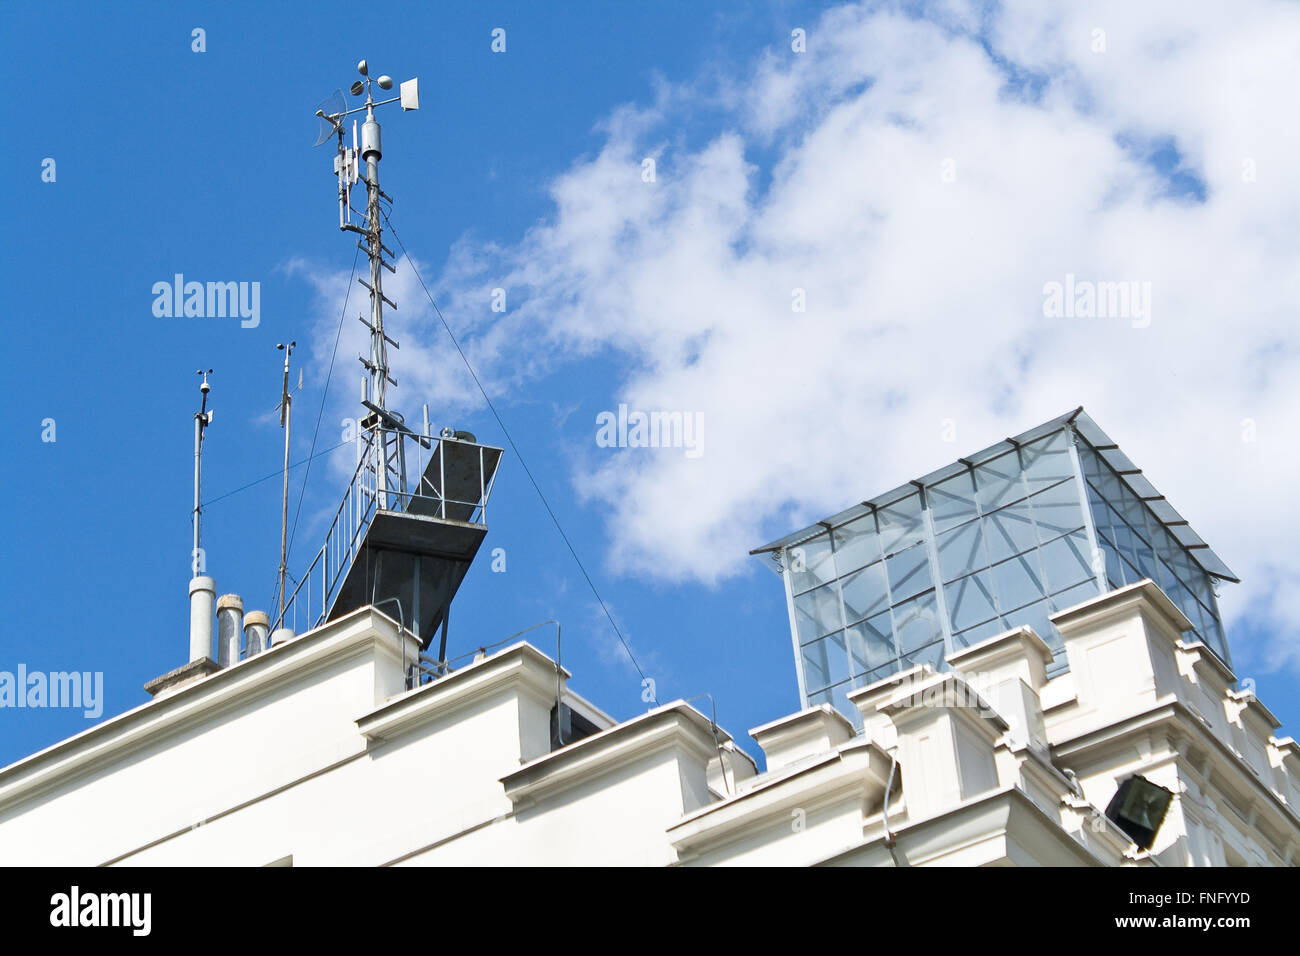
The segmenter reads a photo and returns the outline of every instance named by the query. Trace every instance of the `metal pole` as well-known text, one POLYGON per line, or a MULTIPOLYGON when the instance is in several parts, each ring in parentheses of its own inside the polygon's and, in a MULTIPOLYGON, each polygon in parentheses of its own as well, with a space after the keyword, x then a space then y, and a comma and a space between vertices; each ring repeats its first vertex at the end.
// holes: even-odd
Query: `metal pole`
POLYGON ((212 372, 210 368, 205 374, 201 369, 196 373, 202 376, 200 388, 202 398, 200 411, 195 414, 194 481, 193 530, 193 543, 191 557, 191 571, 193 576, 198 576, 200 572, 198 565, 201 546, 201 449, 205 429, 212 417, 206 408, 207 395, 210 389, 206 376, 212 372))
POLYGON ((285 593, 287 569, 287 528, 288 482, 290 435, 290 418, 289 400, 286 395, 284 450, 282 501, 282 523, 281 556, 279 568, 279 591, 280 595, 279 610, 283 613, 285 602, 285 593))
POLYGON ((286 597, 285 593, 287 569, 287 518, 290 441, 291 397, 288 385, 291 353, 297 342, 292 342, 287 346, 278 343, 277 348, 285 351, 283 371, 281 421, 284 432, 282 499, 282 521, 281 554, 279 569, 279 615, 283 616, 286 597))
POLYGON ((198 575, 198 561, 200 545, 200 519, 201 465, 202 413, 196 413, 194 417, 194 499, 192 515, 192 523, 193 543, 191 557, 192 571, 193 575, 198 575))

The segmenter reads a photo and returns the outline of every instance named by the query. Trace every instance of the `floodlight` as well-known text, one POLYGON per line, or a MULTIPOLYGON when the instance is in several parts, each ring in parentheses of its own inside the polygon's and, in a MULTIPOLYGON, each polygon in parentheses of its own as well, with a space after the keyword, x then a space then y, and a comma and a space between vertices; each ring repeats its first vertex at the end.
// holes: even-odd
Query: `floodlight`
POLYGON ((1124 780, 1106 808, 1105 815, 1114 822, 1143 850, 1150 849, 1172 801, 1173 792, 1136 774, 1124 780))
POLYGON ((389 90, 393 87, 393 82, 391 77, 387 75, 382 75, 378 78, 377 82, 380 88, 384 90, 389 90))

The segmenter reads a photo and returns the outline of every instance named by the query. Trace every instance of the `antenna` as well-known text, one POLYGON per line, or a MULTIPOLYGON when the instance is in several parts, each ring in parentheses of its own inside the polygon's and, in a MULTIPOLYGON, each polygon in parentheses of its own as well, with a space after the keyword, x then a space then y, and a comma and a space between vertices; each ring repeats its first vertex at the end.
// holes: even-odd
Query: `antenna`
POLYGON ((338 144, 333 168, 336 175, 340 230, 357 233, 362 239, 358 246, 369 258, 369 280, 357 279, 370 292, 370 319, 359 318, 369 331, 369 356, 358 356, 366 372, 361 399, 366 412, 359 425, 370 433, 369 444, 379 499, 386 507, 393 476, 400 493, 406 492, 400 441, 394 436, 386 438, 385 429, 402 424, 404 419, 387 407, 387 387, 398 385, 389 370, 388 345, 396 349, 400 346, 384 329, 384 304, 395 311, 397 305, 383 293, 382 281, 383 269, 395 274, 395 268, 386 258, 394 255, 383 243, 380 201, 393 202, 379 186, 378 167, 382 155, 381 128, 375 117, 375 108, 399 101, 404 111, 418 109, 418 78, 401 83, 399 95, 379 101, 373 100, 375 86, 384 91, 393 90, 393 79, 385 74, 373 78, 366 59, 356 65, 361 78, 353 82, 348 91, 355 97, 365 96, 365 104, 349 110, 340 92, 327 98, 315 112, 322 123, 320 146, 332 131, 338 144), (362 226, 352 223, 351 187, 359 182, 365 183, 367 201, 362 226), (365 111, 359 138, 355 119, 352 125, 352 146, 345 144, 345 117, 365 111), (389 453, 388 442, 397 442, 393 455, 389 453))
POLYGON ((201 453, 203 439, 206 428, 212 421, 214 411, 207 409, 207 398, 210 388, 207 377, 214 371, 210 368, 205 372, 200 369, 195 372, 202 377, 200 388, 201 396, 201 409, 195 415, 194 479, 193 536, 193 548, 191 556, 191 571, 194 576, 198 576, 198 562, 201 545, 201 453))
MULTIPOLYGON (((446 621, 450 605, 486 535, 486 507, 503 449, 479 444, 468 432, 455 432, 445 439, 435 436, 425 406, 422 434, 411 429, 387 403, 387 387, 397 385, 388 368, 387 347, 400 348, 384 328, 384 307, 397 308, 382 288, 383 271, 394 272, 393 253, 383 244, 381 202, 393 202, 379 187, 378 166, 383 152, 375 108, 400 101, 404 110, 418 109, 418 79, 401 83, 400 93, 389 75, 372 76, 367 61, 361 61, 350 94, 365 101, 352 110, 328 102, 316 111, 325 132, 332 132, 338 144, 333 166, 338 187, 341 230, 358 234, 357 248, 368 255, 370 276, 357 279, 370 292, 370 314, 358 317, 369 333, 370 355, 359 357, 363 366, 357 459, 351 481, 321 549, 291 594, 285 597, 287 556, 282 532, 279 629, 302 611, 309 629, 365 606, 397 605, 397 628, 427 649, 441 624, 444 636, 439 658, 445 657, 446 621), (354 225, 349 200, 351 186, 364 181, 367 202, 354 225), (399 94, 376 102, 375 88, 399 94), (360 123, 346 120, 353 113, 364 113, 360 123), (353 130, 351 145, 345 142, 348 124, 353 130), (415 464, 415 474, 408 477, 407 462, 415 464)), ((286 475, 289 419, 289 361, 286 353, 282 391, 283 422, 286 430, 286 475)), ((407 686, 414 686, 428 669, 418 664, 407 670, 407 686)))
POLYGON ((276 348, 285 352, 283 372, 280 424, 284 431, 281 558, 279 568, 279 610, 282 618, 285 604, 285 580, 287 572, 287 526, 288 484, 290 441, 290 421, 292 396, 289 386, 290 359, 297 342, 291 342, 287 346, 282 343, 277 344, 276 348))

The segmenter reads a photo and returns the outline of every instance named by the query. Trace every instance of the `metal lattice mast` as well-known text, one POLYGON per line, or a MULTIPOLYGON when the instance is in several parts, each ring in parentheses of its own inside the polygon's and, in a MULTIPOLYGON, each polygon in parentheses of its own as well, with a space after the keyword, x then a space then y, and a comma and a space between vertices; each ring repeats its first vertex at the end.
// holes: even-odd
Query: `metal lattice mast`
POLYGON ((388 251, 382 242, 382 219, 380 205, 381 197, 388 198, 380 189, 378 179, 378 165, 382 155, 380 126, 374 116, 374 102, 367 88, 366 119, 362 127, 360 154, 366 165, 367 210, 364 229, 357 230, 366 238, 371 280, 365 284, 369 291, 371 303, 371 321, 367 325, 370 331, 370 361, 365 363, 370 375, 368 390, 368 399, 381 410, 386 410, 387 385, 391 382, 387 359, 387 346, 391 340, 384 334, 383 319, 383 306, 386 301, 395 310, 397 305, 384 296, 382 289, 382 269, 395 270, 384 258, 384 253, 388 251))
POLYGON ((370 357, 358 356, 367 373, 363 383, 361 427, 369 432, 366 453, 371 457, 376 491, 382 508, 388 506, 388 491, 395 479, 399 492, 405 492, 405 473, 401 442, 392 435, 391 426, 402 423, 402 417, 387 407, 388 386, 397 384, 390 374, 387 346, 400 347, 384 330, 384 304, 395 310, 397 304, 383 294, 382 271, 396 272, 394 266, 384 258, 394 254, 383 245, 381 200, 392 202, 379 186, 378 167, 382 155, 381 128, 375 117, 375 107, 400 100, 403 110, 418 109, 418 81, 414 79, 401 84, 400 96, 376 102, 373 97, 374 86, 390 91, 394 82, 385 75, 372 80, 365 60, 357 65, 363 80, 354 82, 349 91, 355 96, 366 95, 365 105, 352 110, 344 109, 341 94, 337 94, 336 107, 328 111, 323 107, 316 114, 329 125, 318 142, 323 142, 331 131, 337 136, 338 152, 334 166, 339 182, 340 230, 358 233, 366 244, 357 246, 368 255, 370 281, 358 280, 370 293, 370 318, 359 320, 369 329, 370 357), (364 162, 367 201, 363 226, 351 223, 350 188, 361 179, 359 160, 364 162), (352 129, 352 148, 345 146, 343 117, 362 110, 366 111, 358 146, 356 121, 352 129))

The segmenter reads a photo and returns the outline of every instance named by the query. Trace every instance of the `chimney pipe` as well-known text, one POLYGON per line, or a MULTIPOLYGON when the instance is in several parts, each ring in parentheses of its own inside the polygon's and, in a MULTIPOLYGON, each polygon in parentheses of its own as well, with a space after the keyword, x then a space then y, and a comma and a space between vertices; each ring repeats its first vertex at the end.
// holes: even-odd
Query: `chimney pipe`
POLYGON ((190 645, 189 662, 212 657, 213 620, 215 591, 215 583, 212 577, 198 576, 192 579, 189 586, 191 616, 190 627, 190 645))
POLYGON ((291 628, 285 627, 279 627, 271 636, 271 646, 279 646, 295 637, 295 633, 291 628))
POLYGON ((218 663, 220 667, 225 668, 239 662, 240 657, 243 604, 241 597, 234 594, 226 594, 217 599, 217 623, 218 663))
POLYGON ((267 649, 268 645, 269 625, 269 617, 267 613, 260 611, 249 611, 244 615, 243 624, 246 656, 250 657, 260 653, 267 649))

